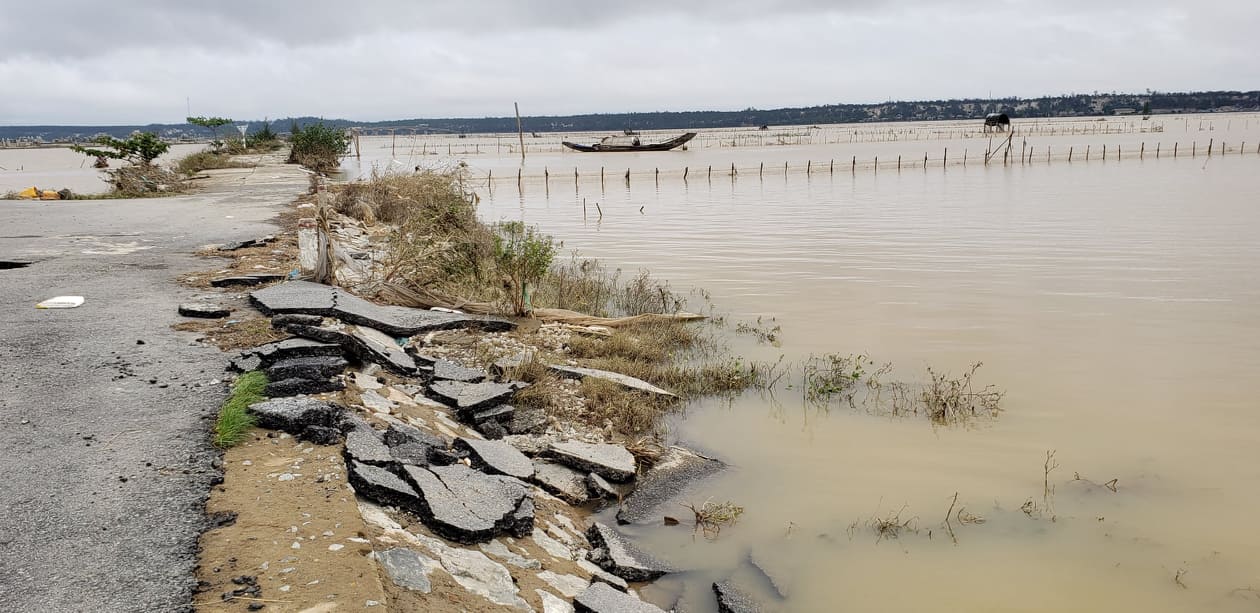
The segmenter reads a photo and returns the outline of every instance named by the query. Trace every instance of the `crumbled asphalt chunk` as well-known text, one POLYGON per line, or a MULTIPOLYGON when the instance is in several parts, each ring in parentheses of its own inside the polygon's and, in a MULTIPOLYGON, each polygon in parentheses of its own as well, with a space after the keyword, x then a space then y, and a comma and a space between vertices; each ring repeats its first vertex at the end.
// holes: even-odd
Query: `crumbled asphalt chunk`
POLYGON ((182 316, 195 318, 216 319, 227 318, 230 314, 229 308, 209 303, 195 303, 184 303, 179 305, 177 310, 178 314, 182 316))
POLYGON ((433 364, 433 380, 446 380, 471 383, 475 383, 483 381, 487 378, 487 373, 479 369, 463 367, 453 362, 441 359, 436 359, 433 364))
POLYGON ((750 595, 729 581, 721 581, 712 583, 712 588, 717 600, 719 613, 760 613, 762 608, 758 602, 750 595))
POLYGON ((342 372, 347 367, 347 363, 341 356, 316 356, 310 357, 290 358, 278 361, 269 366, 265 371, 268 379, 274 381, 295 378, 318 380, 327 379, 342 372))
POLYGON ((299 440, 305 441, 320 445, 335 445, 339 443, 343 440, 343 435, 339 428, 313 425, 305 428, 298 436, 299 440))
POLYGON ((585 475, 565 466, 548 462, 534 462, 535 473, 532 479, 546 491, 571 504, 580 505, 590 500, 585 475))
POLYGON ((478 425, 478 431, 488 440, 499 440, 508 435, 507 430, 498 422, 492 421, 488 421, 478 425))
POLYGON ((251 354, 260 358, 262 368, 268 367, 279 360, 302 357, 329 356, 340 356, 343 352, 342 347, 334 343, 327 343, 304 338, 291 338, 258 346, 251 350, 242 352, 242 356, 251 354))
POLYGON ((300 378, 291 378, 282 380, 269 382, 263 389, 263 394, 271 398, 326 393, 344 389, 344 382, 339 378, 320 380, 316 380, 300 378))
POLYGON ((486 382, 480 383, 468 383, 453 381, 437 381, 430 385, 430 391, 437 399, 454 407, 460 413, 461 418, 465 418, 481 410, 502 404, 512 396, 518 388, 519 384, 486 382))
POLYGON ((631 582, 652 581, 667 573, 675 572, 674 568, 640 549, 612 528, 596 521, 587 531, 586 535, 593 549, 587 558, 609 572, 631 582))
POLYGON ((272 328, 279 329, 283 329, 287 326, 291 325, 312 326, 320 326, 323 322, 323 317, 316 315, 290 314, 279 314, 272 317, 271 324, 272 328))
MULTIPOLYGON (((414 510, 431 530, 445 538, 465 544, 471 544, 487 541, 502 533, 521 534, 525 519, 521 514, 522 503, 529 498, 529 490, 525 484, 513 478, 500 475, 489 475, 457 463, 446 466, 431 466, 427 468, 407 466, 402 469, 408 480, 418 493, 421 502, 414 510)), ((527 522, 532 533, 532 502, 527 522)))
POLYGON ((371 430, 355 429, 345 435, 345 442, 344 453, 347 459, 366 464, 385 466, 391 465, 394 459, 389 447, 371 430))
POLYGON ((312 398, 279 398, 253 404, 247 410, 256 417, 257 425, 263 428, 283 431, 297 436, 309 426, 320 426, 335 427, 341 422, 346 410, 338 405, 312 398))
POLYGON ((510 434, 531 434, 543 432, 547 424, 547 416, 545 410, 535 407, 517 407, 505 426, 510 434))
POLYGON ((427 445, 420 443, 409 442, 389 447, 389 452, 393 460, 401 465, 427 466, 429 463, 429 457, 432 448, 427 445))
POLYGON ((426 432, 408 424, 392 423, 384 433, 384 440, 387 445, 396 446, 408 443, 417 443, 436 448, 444 448, 448 447, 448 442, 442 438, 426 432))
POLYGON ((254 286, 272 282, 284 280, 287 275, 279 274, 253 274, 219 278, 210 280, 210 286, 217 287, 254 286))
POLYGON ((471 422, 479 425, 488 421, 494 421, 502 423, 509 421, 515 413, 515 408, 511 405, 503 404, 479 411, 475 412, 470 419, 471 422))

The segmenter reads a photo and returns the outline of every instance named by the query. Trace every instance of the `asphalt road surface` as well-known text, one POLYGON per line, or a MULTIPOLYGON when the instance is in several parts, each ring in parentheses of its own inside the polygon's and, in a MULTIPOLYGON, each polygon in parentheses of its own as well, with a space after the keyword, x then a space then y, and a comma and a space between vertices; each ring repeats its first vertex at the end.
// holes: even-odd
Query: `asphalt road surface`
POLYGON ((0 201, 0 611, 183 611, 191 604, 197 538, 204 527, 203 505, 216 471, 208 434, 216 409, 226 395, 224 354, 193 342, 194 335, 172 331, 178 304, 195 295, 174 281, 180 273, 214 267, 214 263, 190 254, 206 244, 253 238, 275 231, 267 221, 306 187, 306 178, 295 167, 272 166, 224 172, 204 194, 157 199, 48 202, 0 201), (63 310, 36 310, 36 302, 58 295, 84 295, 84 306, 63 310), (31 262, 27 267, 11 267, 13 262, 31 262))

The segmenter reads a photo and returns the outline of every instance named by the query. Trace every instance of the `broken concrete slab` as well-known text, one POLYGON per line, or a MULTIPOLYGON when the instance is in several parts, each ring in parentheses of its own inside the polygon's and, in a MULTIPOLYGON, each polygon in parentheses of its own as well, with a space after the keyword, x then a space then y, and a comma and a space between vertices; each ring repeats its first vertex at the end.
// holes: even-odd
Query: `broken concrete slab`
POLYGON ((390 413, 396 406, 394 403, 381 396, 378 392, 372 390, 368 390, 360 394, 360 401, 364 407, 377 412, 390 413))
POLYGON ((284 280, 287 276, 283 274, 253 274, 247 275, 218 278, 210 280, 210 285, 214 287, 255 286, 267 283, 284 280))
POLYGON ((564 365, 546 365, 549 369, 566 378, 579 379, 589 377, 613 382, 631 389, 676 398, 675 394, 637 378, 615 372, 589 368, 564 365))
POLYGON ((575 609, 571 603, 543 589, 535 589, 541 600, 543 608, 543 613, 575 613, 575 609))
POLYGON ((508 549, 508 548, 500 539, 495 539, 486 543, 480 544, 479 548, 484 552, 497 558, 502 560, 510 565, 529 570, 537 570, 541 569, 541 561, 534 559, 525 557, 508 549))
POLYGON ((534 471, 533 480, 548 492, 571 504, 583 504, 589 500, 589 492, 587 488, 585 475, 563 465, 547 462, 533 462, 534 471))
POLYGON ((619 591, 604 583, 595 582, 574 600, 575 611, 579 613, 665 613, 662 609, 626 593, 619 591))
POLYGON ((582 471, 593 472, 615 483, 623 483, 634 479, 636 472, 636 463, 633 455, 621 445, 609 444, 595 444, 576 441, 552 443, 548 452, 560 462, 582 471))
POLYGON ((428 331, 461 328, 475 328, 490 331, 508 331, 516 325, 505 319, 425 310, 394 306, 383 306, 375 304, 339 288, 303 281, 292 281, 251 292, 251 299, 265 314, 282 313, 299 313, 335 317, 344 321, 370 327, 395 336, 410 336, 428 331))
POLYGON ((345 414, 345 409, 339 405, 311 398, 279 398, 253 404, 248 407, 248 412, 254 414, 258 426, 266 429, 279 430, 295 435, 299 434, 309 426, 337 427, 345 414))
POLYGON ((428 528, 445 538, 465 544, 485 542, 505 532, 521 538, 533 531, 533 507, 527 486, 516 479, 499 475, 489 475, 457 463, 445 466, 416 467, 406 465, 403 472, 419 494, 420 502, 414 509, 428 528))
POLYGON ((384 505, 392 505, 408 509, 416 509, 423 503, 414 488, 396 475, 381 467, 368 465, 351 460, 348 474, 348 480, 358 494, 384 505))
POLYGON ((557 573, 549 570, 544 570, 536 574, 537 578, 558 591, 566 597, 572 598, 577 596, 583 592, 590 585, 589 581, 578 576, 561 573, 557 573))
POLYGON ((663 506, 672 502, 690 486, 725 469, 724 463, 681 447, 673 446, 666 450, 653 467, 647 470, 637 483, 634 491, 625 499, 616 516, 618 523, 638 523, 660 520, 658 510, 663 506))
POLYGON ((394 463, 394 457, 389 447, 371 430, 356 429, 346 433, 344 453, 348 462, 352 460, 365 464, 380 466, 388 466, 394 463))
POLYGON ((433 378, 436 380, 443 380, 456 381, 470 383, 475 383, 483 381, 487 378, 487 373, 480 369, 464 367, 448 360, 438 359, 432 362, 433 370, 433 378))
POLYGON ((519 388, 519 384, 486 382, 480 383, 471 383, 452 381, 437 381, 430 385, 430 392, 440 400, 451 405, 463 416, 470 416, 477 411, 502 404, 508 400, 515 392, 519 388))
POLYGON ((717 600, 719 613, 761 613, 761 606, 753 597, 729 581, 721 581, 712 583, 712 588, 717 600))
POLYGON ((385 570, 390 579, 399 587, 424 593, 430 593, 432 586, 429 575, 434 569, 442 566, 437 561, 409 549, 403 548, 393 548, 377 552, 373 554, 385 570))
POLYGON ((277 361, 272 364, 265 370, 268 380, 275 381, 292 378, 315 379, 325 379, 341 373, 349 364, 340 356, 315 356, 311 357, 290 358, 277 361))
POLYGON ((273 398, 317 394, 343 390, 345 385, 340 378, 330 379, 307 379, 297 377, 270 382, 264 387, 263 394, 273 398))
POLYGON ((504 442, 492 440, 479 440, 461 437, 454 440, 454 448, 467 450, 473 467, 484 472, 509 476, 522 480, 529 480, 534 474, 534 466, 531 460, 515 448, 504 442))
POLYGON ((228 317, 231 312, 229 308, 214 304, 208 303, 183 303, 178 306, 178 314, 187 317, 213 319, 219 319, 228 317))
POLYGON ((676 572, 670 565, 641 550, 612 528, 596 521, 587 531, 586 535, 591 545, 595 547, 588 556, 589 560, 609 572, 630 582, 652 581, 667 573, 676 572))

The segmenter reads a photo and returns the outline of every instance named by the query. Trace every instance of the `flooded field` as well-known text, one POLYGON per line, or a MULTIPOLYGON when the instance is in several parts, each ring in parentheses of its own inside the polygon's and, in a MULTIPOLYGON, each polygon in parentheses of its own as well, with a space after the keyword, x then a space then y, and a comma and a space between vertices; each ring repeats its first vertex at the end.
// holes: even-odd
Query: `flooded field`
MULTIPOLYGON (((92 167, 92 158, 73 151, 66 147, 49 147, 45 148, 0 148, 0 194, 36 186, 42 189, 60 190, 65 187, 76 193, 98 193, 108 191, 109 187, 99 170, 92 167)), ((165 154, 157 159, 157 163, 166 164, 205 148, 205 144, 176 144, 165 154)), ((110 166, 116 167, 122 163, 113 159, 110 166)))
POLYGON ((661 582, 646 594, 665 605, 681 596, 686 611, 712 611, 708 582, 731 575, 789 611, 1254 611, 1260 604, 1260 466, 1256 462, 1260 352, 1260 211, 1256 207, 1260 120, 1254 114, 1040 123, 1015 137, 1013 149, 1049 147, 1053 157, 982 164, 989 136, 961 123, 821 127, 799 143, 738 145, 742 130, 701 137, 687 151, 647 154, 577 154, 554 149, 529 153, 518 188, 519 156, 493 137, 427 138, 424 154, 399 155, 401 136, 363 138, 364 160, 350 171, 467 161, 478 181, 483 217, 534 222, 572 248, 628 272, 649 269, 681 290, 703 286, 730 322, 729 337, 738 351, 755 359, 799 364, 812 355, 867 352, 876 363, 893 362, 895 379, 921 385, 929 367, 958 374, 972 362, 983 362, 976 381, 1006 390, 1001 417, 962 427, 941 427, 920 416, 892 417, 860 405, 806 403, 796 368, 771 392, 695 402, 671 424, 673 436, 729 461, 733 469, 690 494, 693 502, 730 500, 746 508, 741 520, 710 540, 684 526, 649 525, 628 528, 645 547, 693 572, 661 582), (733 332, 736 322, 781 326, 779 347, 733 332), (464 143, 480 138, 481 153, 458 154, 464 143), (880 534, 881 520, 905 527, 880 534), (902 171, 888 164, 904 155, 902 171))

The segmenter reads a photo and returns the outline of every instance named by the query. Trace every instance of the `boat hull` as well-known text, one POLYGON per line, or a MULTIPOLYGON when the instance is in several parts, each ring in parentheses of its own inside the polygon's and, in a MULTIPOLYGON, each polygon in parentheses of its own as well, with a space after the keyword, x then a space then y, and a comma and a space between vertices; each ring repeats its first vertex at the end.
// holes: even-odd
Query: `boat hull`
POLYGON ((653 151, 669 151, 685 144, 695 137, 697 133, 686 133, 678 137, 664 142, 635 145, 603 145, 599 144, 587 145, 566 141, 562 141, 562 145, 571 149, 581 152, 630 152, 653 151))

